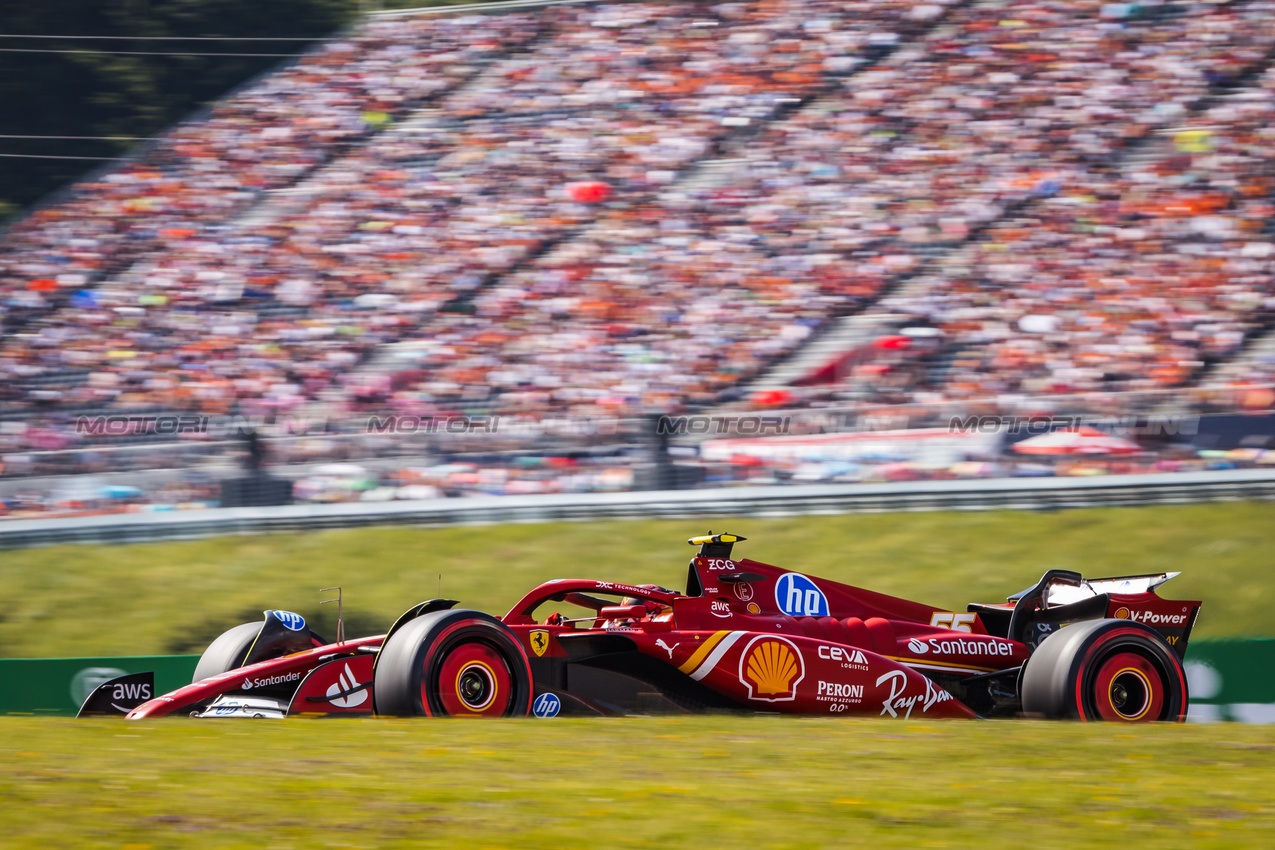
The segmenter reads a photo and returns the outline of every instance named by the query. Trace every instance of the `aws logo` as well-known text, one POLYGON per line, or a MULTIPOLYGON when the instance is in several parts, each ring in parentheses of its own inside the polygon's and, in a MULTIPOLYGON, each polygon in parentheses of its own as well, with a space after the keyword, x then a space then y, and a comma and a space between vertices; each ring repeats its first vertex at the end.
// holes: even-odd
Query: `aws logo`
POLYGON ((791 701, 795 700, 797 686, 805 677, 805 663, 800 651, 795 644, 784 638, 769 636, 759 636, 752 640, 741 655, 739 678, 748 689, 750 699, 771 702, 791 701))
POLYGON ((830 615, 826 597, 813 581, 804 575, 793 573, 788 573, 779 577, 775 586, 776 604, 781 611, 789 616, 798 617, 804 616, 821 617, 830 615))
POLYGON ((151 699, 151 685, 143 683, 119 683, 114 686, 112 696, 112 700, 127 701, 139 701, 151 699))

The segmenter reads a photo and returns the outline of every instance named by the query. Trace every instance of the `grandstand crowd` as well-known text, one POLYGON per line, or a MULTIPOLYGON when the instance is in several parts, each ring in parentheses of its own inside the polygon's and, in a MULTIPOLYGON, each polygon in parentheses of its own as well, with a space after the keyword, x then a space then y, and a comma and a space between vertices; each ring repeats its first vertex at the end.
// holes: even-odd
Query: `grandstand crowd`
POLYGON ((320 410, 329 416, 377 411, 608 416, 767 402, 748 387, 842 316, 880 313, 880 337, 925 327, 927 345, 869 346, 832 379, 782 393, 784 404, 945 406, 1029 397, 1060 405, 1207 386, 1264 387, 1275 381, 1275 361, 1244 356, 1275 315, 1272 185, 1275 1, 1109 3, 1093 0, 768 0, 574 5, 484 14, 373 18, 228 97, 157 142, 36 209, 0 236, 0 407, 0 451, 76 446, 69 418, 87 411, 161 409, 222 414, 320 410))

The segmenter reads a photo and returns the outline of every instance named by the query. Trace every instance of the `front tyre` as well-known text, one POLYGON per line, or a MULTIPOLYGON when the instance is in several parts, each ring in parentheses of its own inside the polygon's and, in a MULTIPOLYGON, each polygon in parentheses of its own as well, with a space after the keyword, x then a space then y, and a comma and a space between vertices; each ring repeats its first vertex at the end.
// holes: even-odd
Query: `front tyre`
POLYGON ((382 647, 375 667, 373 693, 377 715, 408 716, 507 717, 529 715, 533 693, 529 660, 519 642, 502 622, 480 611, 438 611, 417 618, 390 636, 382 647))
POLYGON ((260 622, 242 624, 224 632, 208 646, 198 661, 191 682, 197 682, 241 667, 264 625, 260 622))
POLYGON ((1029 659, 1022 675, 1021 695, 1023 713, 1054 719, 1078 719, 1083 721, 1140 722, 1185 720, 1188 702, 1187 682, 1180 661, 1162 637, 1150 627, 1126 620, 1103 619, 1068 626, 1046 637, 1029 659))

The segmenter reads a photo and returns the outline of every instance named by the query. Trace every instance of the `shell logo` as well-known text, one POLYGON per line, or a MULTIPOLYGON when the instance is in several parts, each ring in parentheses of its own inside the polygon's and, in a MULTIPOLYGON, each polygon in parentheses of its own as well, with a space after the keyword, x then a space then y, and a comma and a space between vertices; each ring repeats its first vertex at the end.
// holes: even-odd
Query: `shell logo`
POLYGON ((1129 619, 1130 613, 1128 609, 1124 607, 1120 607, 1114 614, 1115 619, 1129 619))
POLYGON ((770 702, 793 701, 796 697, 796 687, 805 677, 805 663, 800 651, 796 645, 784 638, 771 636, 759 636, 752 640, 741 655, 739 678, 748 689, 750 699, 770 702))

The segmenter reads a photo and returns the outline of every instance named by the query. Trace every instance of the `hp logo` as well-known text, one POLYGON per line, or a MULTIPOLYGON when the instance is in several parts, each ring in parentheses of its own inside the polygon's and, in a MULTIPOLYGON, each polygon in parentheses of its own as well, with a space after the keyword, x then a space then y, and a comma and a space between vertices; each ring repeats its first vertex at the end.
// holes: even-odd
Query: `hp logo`
POLYGON ((792 617, 805 616, 819 617, 828 616, 829 610, 826 597, 813 581, 806 576, 794 573, 789 573, 781 576, 777 581, 775 587, 776 604, 782 612, 792 617))
POLYGON ((300 615, 292 612, 280 610, 267 611, 267 615, 272 615, 277 619, 288 629, 294 631, 299 631, 305 628, 305 619, 300 615))
POLYGON ((533 704, 533 715, 540 718, 552 718, 559 714, 561 707, 561 703, 559 697, 551 693, 545 693, 536 698, 533 704))

